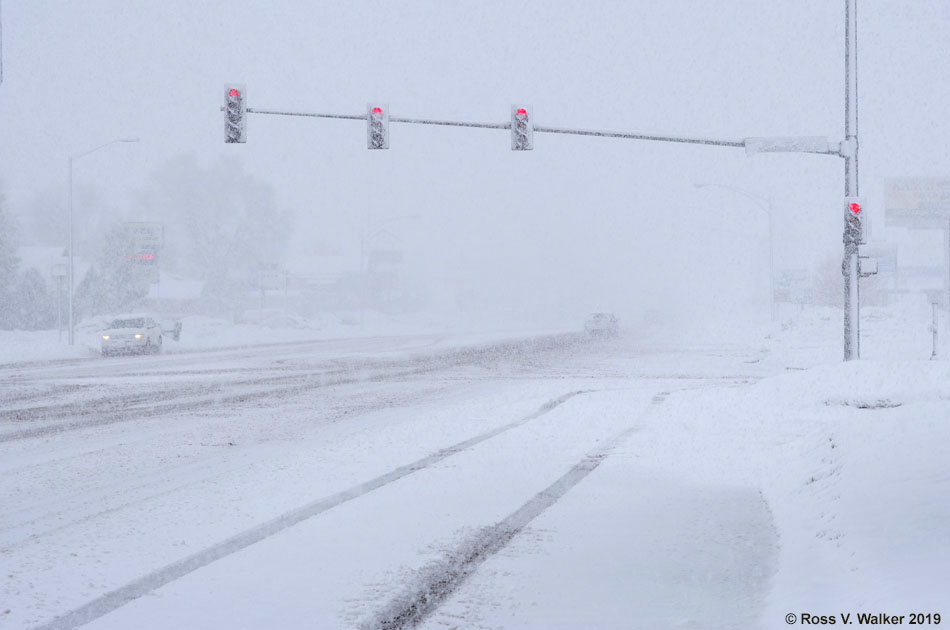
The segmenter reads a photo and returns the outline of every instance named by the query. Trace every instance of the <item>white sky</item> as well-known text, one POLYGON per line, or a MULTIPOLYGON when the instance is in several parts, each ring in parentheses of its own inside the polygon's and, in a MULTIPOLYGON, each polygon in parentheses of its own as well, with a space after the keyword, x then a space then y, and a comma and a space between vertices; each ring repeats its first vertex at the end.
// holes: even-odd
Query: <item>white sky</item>
MULTIPOLYGON (((694 189, 696 183, 729 184, 773 201, 776 267, 805 268, 840 254, 842 161, 832 157, 781 155, 748 157, 740 150, 536 134, 533 154, 512 154, 506 132, 393 125, 391 151, 368 152, 362 122, 249 116, 247 145, 223 144, 222 85, 229 81, 246 83, 249 106, 358 114, 370 100, 389 103, 392 115, 503 122, 513 102, 532 104, 537 124, 742 138, 761 135, 843 135, 844 0, 686 0, 597 2, 483 1, 294 2, 88 0, 3 0, 2 7, 4 80, 0 88, 0 181, 14 210, 26 205, 37 189, 65 189, 68 157, 120 136, 139 136, 140 144, 113 146, 77 162, 76 185, 97 187, 106 201, 143 220, 135 197, 154 168, 176 155, 192 152, 205 164, 222 155, 240 155, 248 170, 275 185, 283 205, 298 213, 294 259, 303 264, 316 241, 348 255, 358 251, 360 229, 384 227, 404 239, 419 265, 459 285, 467 277, 473 295, 503 303, 520 299, 541 309, 556 307, 552 294, 574 295, 581 311, 623 307, 664 296, 674 303, 765 305, 768 221, 752 202, 723 189, 694 189)), ((945 175, 950 171, 950 132, 944 114, 950 93, 945 35, 950 25, 950 4, 939 0, 859 0, 861 186, 873 216, 882 212, 884 176, 945 175)), ((873 237, 886 237, 880 220, 873 237)))

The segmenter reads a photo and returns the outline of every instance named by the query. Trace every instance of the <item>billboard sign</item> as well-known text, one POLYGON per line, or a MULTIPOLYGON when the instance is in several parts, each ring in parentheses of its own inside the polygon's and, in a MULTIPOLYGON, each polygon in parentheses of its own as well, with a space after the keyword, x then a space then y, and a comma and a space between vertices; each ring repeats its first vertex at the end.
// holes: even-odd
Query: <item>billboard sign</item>
POLYGON ((128 240, 128 249, 125 257, 133 264, 138 276, 151 283, 159 282, 159 253, 163 246, 163 224, 159 222, 124 222, 123 228, 128 240))

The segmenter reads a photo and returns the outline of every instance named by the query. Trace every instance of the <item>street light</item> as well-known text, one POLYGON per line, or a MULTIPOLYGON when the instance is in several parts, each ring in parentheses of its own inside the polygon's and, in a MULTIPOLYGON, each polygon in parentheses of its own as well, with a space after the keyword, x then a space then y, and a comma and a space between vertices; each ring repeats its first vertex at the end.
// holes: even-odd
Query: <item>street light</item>
POLYGON ((773 322, 776 318, 774 280, 774 255, 773 232, 773 225, 772 221, 773 217, 771 199, 760 197, 744 189, 724 184, 694 184, 695 188, 699 189, 706 188, 722 188, 739 194, 753 201, 758 209, 762 210, 768 216, 769 240, 769 256, 770 304, 770 315, 773 322))
POLYGON ((120 143, 138 143, 140 138, 134 137, 116 139, 79 154, 69 157, 68 204, 68 284, 67 290, 68 294, 68 316, 69 332, 68 341, 69 345, 74 345, 74 254, 73 231, 73 164, 77 160, 113 144, 120 143))

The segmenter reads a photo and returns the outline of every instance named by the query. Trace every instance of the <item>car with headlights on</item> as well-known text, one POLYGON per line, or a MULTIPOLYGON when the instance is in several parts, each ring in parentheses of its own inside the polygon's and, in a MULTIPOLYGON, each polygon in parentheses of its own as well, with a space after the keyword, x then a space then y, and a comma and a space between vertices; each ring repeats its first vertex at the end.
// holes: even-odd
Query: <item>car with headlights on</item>
POLYGON ((101 333, 101 355, 108 356, 119 354, 146 353, 151 354, 161 352, 163 337, 161 325, 152 317, 145 315, 134 315, 118 317, 112 320, 101 333))

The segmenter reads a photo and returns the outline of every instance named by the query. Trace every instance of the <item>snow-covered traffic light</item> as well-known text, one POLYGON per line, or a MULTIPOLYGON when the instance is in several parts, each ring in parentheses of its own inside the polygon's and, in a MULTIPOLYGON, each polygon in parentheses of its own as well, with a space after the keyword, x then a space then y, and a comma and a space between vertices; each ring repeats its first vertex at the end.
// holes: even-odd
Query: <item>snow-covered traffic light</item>
POLYGON ((511 149, 516 151, 533 150, 533 123, 531 117, 531 107, 514 105, 511 108, 511 149))
POLYGON ((845 243, 861 244, 864 234, 864 226, 866 213, 863 199, 856 197, 846 197, 844 204, 844 239, 845 243))
POLYGON ((389 149, 389 114, 387 105, 371 103, 367 105, 367 145, 368 149, 389 149))
POLYGON ((244 84, 225 84, 224 94, 225 98, 224 112, 225 138, 225 143, 246 143, 246 93, 244 84))

